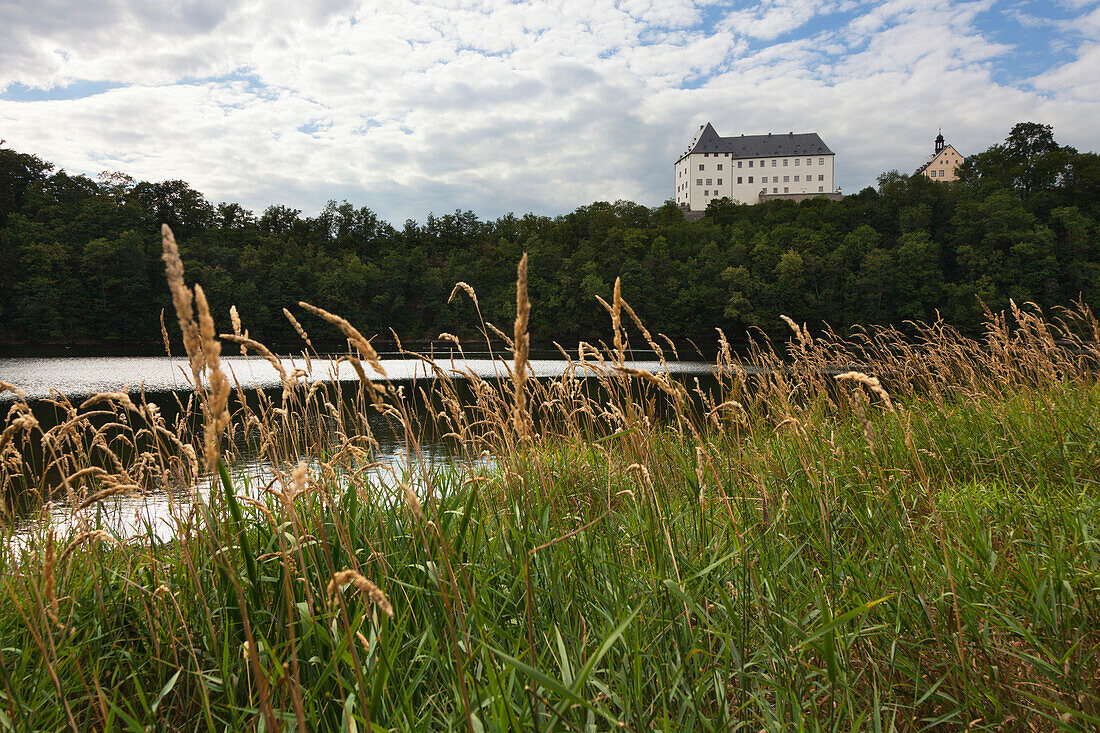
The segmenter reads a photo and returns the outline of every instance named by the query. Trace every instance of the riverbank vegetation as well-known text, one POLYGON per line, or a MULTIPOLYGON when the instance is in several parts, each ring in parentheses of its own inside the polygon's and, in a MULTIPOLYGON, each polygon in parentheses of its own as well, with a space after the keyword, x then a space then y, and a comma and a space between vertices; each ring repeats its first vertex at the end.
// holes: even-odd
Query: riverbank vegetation
POLYGON ((300 299, 325 305, 389 346, 392 326, 407 340, 435 339, 443 330, 468 339, 477 335, 479 316, 468 304, 448 304, 447 295, 456 280, 477 284, 488 322, 508 323, 513 264, 524 251, 531 256, 530 289, 540 313, 530 328, 539 346, 608 337, 607 324, 591 306, 596 295, 608 299, 615 279, 621 277, 624 294, 653 332, 709 344, 718 325, 737 343, 751 328, 779 337, 778 311, 816 328, 825 321, 847 335, 850 324, 900 324, 906 319, 930 321, 938 313, 969 336, 980 335, 984 303, 993 310, 1007 309, 1009 299, 1050 307, 1080 299, 1095 304, 1100 286, 1100 157, 1057 144, 1049 127, 1023 122, 1003 142, 966 160, 958 183, 944 184, 891 171, 878 184, 838 201, 776 202, 751 206, 715 201, 701 222, 688 223, 672 203, 653 209, 627 202, 598 202, 555 218, 527 214, 484 220, 466 211, 393 226, 367 208, 334 201, 314 217, 280 205, 255 214, 233 203, 212 204, 183 181, 143 182, 113 172, 95 180, 57 170, 34 156, 0 148, 0 343, 160 343, 158 312, 172 309, 161 284, 157 229, 164 221, 174 227, 189 274, 204 286, 215 314, 236 305, 254 337, 269 343, 292 344, 297 338, 280 309, 300 299))
MULTIPOLYGON (((345 319, 305 303, 292 311, 303 338, 302 371, 286 372, 282 398, 234 408, 220 358, 222 346, 242 344, 264 359, 263 347, 236 333, 218 338, 203 290, 186 288, 172 237, 165 233, 169 281, 197 387, 193 399, 202 423, 169 425, 139 398, 109 393, 66 408, 71 419, 43 432, 17 401, 0 438, 4 491, 58 491, 83 523, 64 537, 44 530, 19 548, 0 550, 0 729, 423 730, 1076 730, 1100 726, 1100 451, 1099 326, 1086 305, 1043 314, 1031 306, 986 315, 981 338, 969 339, 938 320, 907 333, 872 327, 846 337, 796 324, 775 345, 763 339, 737 360, 721 335, 711 389, 631 367, 625 356, 638 343, 675 360, 674 345, 650 334, 615 282, 605 313, 612 335, 607 346, 581 345, 561 377, 541 382, 527 377, 530 306, 526 257, 520 264, 510 335, 483 326, 478 345, 504 354, 508 378, 490 382, 440 364, 432 386, 390 385, 373 346, 345 319), (96 526, 97 509, 110 494, 168 487, 179 496, 170 541, 147 536, 122 543, 96 526), (309 340, 326 327, 346 338, 361 387, 350 403, 309 375, 309 340), (382 482, 373 477, 368 413, 386 414, 407 436, 407 465, 382 482), (276 471, 272 483, 258 487, 228 472, 243 444, 251 444, 276 471), (424 432, 446 435, 463 461, 434 466, 417 459, 424 432), (209 497, 188 501, 186 488, 196 476, 213 487, 209 497), (23 461, 27 441, 46 446, 43 465, 23 461), (459 400, 458 378, 469 380, 471 398, 459 400), (414 392, 432 411, 412 410, 414 392)), ((452 294, 480 310, 485 296, 461 282, 452 294)))

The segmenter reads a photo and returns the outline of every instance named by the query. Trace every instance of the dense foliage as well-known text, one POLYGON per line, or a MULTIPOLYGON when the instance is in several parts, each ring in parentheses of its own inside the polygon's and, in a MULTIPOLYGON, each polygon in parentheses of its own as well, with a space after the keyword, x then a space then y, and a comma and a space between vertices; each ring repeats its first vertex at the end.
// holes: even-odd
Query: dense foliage
POLYGON ((270 206, 259 217, 235 204, 212 204, 182 181, 138 182, 117 172, 94 179, 68 174, 32 155, 0 149, 0 342, 160 342, 157 314, 170 302, 159 273, 159 224, 167 221, 178 234, 189 275, 203 284, 218 314, 235 304, 254 337, 277 343, 295 338, 280 310, 302 299, 322 305, 386 339, 390 327, 406 338, 432 338, 442 331, 472 335, 478 319, 469 300, 446 302, 455 281, 476 283, 485 317, 500 326, 510 321, 514 266, 523 250, 531 254, 532 335, 536 342, 590 340, 606 330, 593 296, 609 297, 613 280, 621 276, 625 297, 656 332, 711 341, 715 325, 735 339, 752 327, 774 330, 778 312, 811 324, 894 323, 935 318, 936 310, 966 331, 978 326, 983 302, 996 310, 1012 299, 1049 305, 1096 300, 1099 286, 1100 156, 1057 145, 1049 126, 1022 122, 1004 142, 966 160, 956 185, 890 172, 873 187, 839 201, 775 202, 751 207, 717 200, 701 222, 688 223, 670 201, 655 210, 628 202, 597 202, 556 218, 508 215, 490 222, 461 211, 394 228, 367 208, 332 202, 314 218, 284 206, 270 206))

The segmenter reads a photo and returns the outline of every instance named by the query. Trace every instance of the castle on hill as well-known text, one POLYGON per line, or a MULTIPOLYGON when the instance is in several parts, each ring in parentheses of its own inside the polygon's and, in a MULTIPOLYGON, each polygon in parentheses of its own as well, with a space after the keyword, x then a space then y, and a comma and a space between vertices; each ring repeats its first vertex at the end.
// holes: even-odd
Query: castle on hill
POLYGON ((834 154, 816 133, 743 135, 721 138, 709 122, 698 129, 685 151, 675 163, 675 203, 687 211, 703 211, 712 200, 725 197, 740 203, 754 204, 773 199, 800 199, 824 196, 838 199, 841 195, 834 188, 834 154))

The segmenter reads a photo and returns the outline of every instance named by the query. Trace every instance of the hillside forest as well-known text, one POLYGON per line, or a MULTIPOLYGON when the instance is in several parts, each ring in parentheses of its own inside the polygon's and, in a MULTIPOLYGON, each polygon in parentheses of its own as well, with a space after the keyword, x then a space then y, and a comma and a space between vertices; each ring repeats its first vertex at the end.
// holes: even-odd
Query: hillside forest
POLYGON ((1001 143, 966 159, 954 184, 891 171, 880 175, 878 183, 842 200, 777 201, 751 206, 715 200, 699 222, 689 223, 671 201, 654 209, 626 201, 591 203, 563 216, 509 215, 487 221, 466 210, 392 226, 367 207, 332 201, 314 217, 278 204, 257 214, 233 203, 214 204, 183 181, 144 182, 114 171, 96 177, 72 175, 35 155, 0 147, 0 344, 159 344, 161 309, 172 310, 160 256, 160 223, 175 229, 189 280, 201 283, 225 329, 234 304, 253 338, 276 344, 293 343, 296 337, 281 311, 303 299, 337 313, 386 344, 391 327, 402 339, 427 340, 444 331, 470 338, 480 323, 470 298, 447 299, 458 280, 474 286, 484 318, 508 330, 514 312, 515 267, 523 252, 529 253, 532 341, 542 345, 606 338, 610 322, 595 297, 609 298, 616 278, 622 278, 623 295, 651 331, 712 345, 718 326, 735 342, 756 328, 774 334, 784 327, 778 315, 845 333, 854 324, 894 324, 943 318, 967 333, 979 330, 983 311, 1031 301, 1045 308, 1077 302, 1096 303, 1100 290, 1100 155, 1059 145, 1050 126, 1020 122, 1001 143))

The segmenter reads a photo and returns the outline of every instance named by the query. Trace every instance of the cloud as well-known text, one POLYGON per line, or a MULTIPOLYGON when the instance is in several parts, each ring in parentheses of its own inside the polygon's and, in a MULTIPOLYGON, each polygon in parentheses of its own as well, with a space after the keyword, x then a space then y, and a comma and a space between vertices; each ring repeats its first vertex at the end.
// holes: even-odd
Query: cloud
POLYGON ((1034 8, 941 0, 769 0, 749 7, 687 0, 541 0, 525 3, 484 0, 298 3, 287 0, 199 0, 174 4, 93 0, 80 4, 18 1, 0 6, 0 113, 0 129, 13 147, 41 155, 72 171, 95 173, 111 167, 151 181, 180 177, 215 200, 238 201, 254 209, 281 202, 313 213, 330 198, 346 198, 396 222, 463 207, 489 217, 509 211, 558 214, 594 200, 628 198, 653 206, 671 196, 672 164, 697 125, 710 119, 722 134, 817 130, 837 153, 838 180, 847 192, 869 185, 885 169, 912 170, 925 157, 937 127, 964 153, 998 142, 1020 118, 1051 122, 1059 138, 1086 150, 1098 148, 1100 134, 1086 123, 1097 118, 1100 9, 1093 3, 1074 0, 1043 17, 1034 8), (1013 65, 1026 29, 1038 27, 1023 16, 1053 19, 1042 25, 1041 40, 1063 43, 1066 55, 1029 74, 1013 65))

